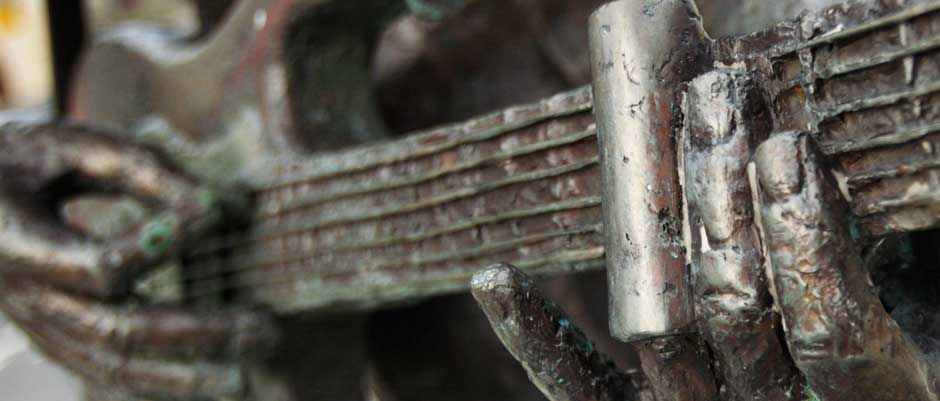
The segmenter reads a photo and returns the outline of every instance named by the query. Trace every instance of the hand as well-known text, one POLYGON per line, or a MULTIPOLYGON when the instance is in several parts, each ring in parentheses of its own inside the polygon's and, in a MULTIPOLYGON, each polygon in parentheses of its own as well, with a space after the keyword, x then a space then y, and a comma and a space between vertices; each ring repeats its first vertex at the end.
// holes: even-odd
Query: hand
POLYGON ((668 400, 693 401, 716 400, 717 388, 708 366, 701 363, 698 344, 688 338, 678 337, 655 340, 637 345, 642 373, 632 366, 617 367, 610 359, 600 353, 595 345, 554 302, 546 298, 533 281, 515 267, 507 264, 496 264, 476 273, 471 280, 471 292, 490 322, 495 333, 507 349, 523 366, 532 382, 551 401, 567 400, 572 401, 645 401, 668 400))
POLYGON ((813 390, 826 400, 851 400, 862 394, 869 400, 938 400, 937 369, 885 311, 862 265, 860 254, 849 233, 848 211, 832 177, 822 168, 821 157, 806 134, 785 133, 774 137, 762 144, 756 153, 757 173, 762 191, 761 210, 776 291, 776 299, 782 315, 791 354, 813 390))
MULTIPOLYGON (((692 264, 691 274, 699 333, 708 343, 712 354, 697 359, 712 363, 722 387, 722 400, 855 400, 860 393, 870 400, 938 400, 937 367, 885 311, 861 262, 861 254, 850 233, 848 206, 808 135, 788 132, 763 140, 771 125, 758 114, 745 112, 759 106, 761 96, 740 71, 721 70, 699 78, 690 85, 686 108, 685 187, 689 206, 692 264), (747 167, 753 155, 753 175, 747 167)), ((522 273, 508 266, 495 266, 473 277, 472 291, 504 344, 529 372, 534 383, 551 399, 581 400, 594 399, 628 400, 652 398, 638 390, 650 385, 654 399, 714 399, 719 393, 692 393, 693 386, 678 390, 665 376, 710 379, 695 367, 696 358, 676 359, 657 366, 643 366, 644 375, 629 376, 607 364, 557 307, 544 298, 522 273)), ((663 339, 638 345, 641 354, 664 355, 657 347, 663 339)))
POLYGON ((273 325, 265 316, 249 311, 234 310, 199 312, 169 306, 139 305, 131 302, 130 291, 134 278, 176 252, 182 242, 198 234, 218 219, 218 196, 165 166, 152 154, 141 148, 126 145, 106 133, 69 125, 42 125, 20 126, 9 124, 0 129, 0 205, 0 306, 30 337, 45 354, 87 380, 136 397, 166 399, 189 399, 239 396, 246 390, 237 359, 269 346, 275 336, 273 325), (161 211, 113 241, 103 243, 66 226, 56 214, 56 205, 70 194, 68 190, 83 187, 116 189, 162 206, 161 211))
MULTIPOLYGON (((790 399, 791 394, 802 392, 803 383, 827 400, 852 399, 861 393, 874 400, 935 399, 934 376, 917 346, 903 334, 882 306, 861 263, 861 253, 850 234, 845 202, 834 180, 808 136, 791 133, 777 134, 754 151, 770 130, 771 122, 766 119, 760 93, 741 70, 722 69, 700 76, 690 85, 686 107, 686 188, 689 204, 693 267, 691 273, 700 332, 710 344, 728 393, 737 399, 790 399), (756 165, 755 176, 761 185, 752 185, 746 166, 752 154, 756 165), (781 312, 786 339, 778 339, 780 321, 771 308, 771 293, 776 308, 781 312), (868 390, 851 385, 860 379, 874 384, 868 390), (788 348, 798 370, 793 369, 783 345, 788 348), (884 348, 894 351, 891 357, 879 354, 884 348), (755 198, 759 198, 759 212, 754 210, 755 198), (881 371, 877 379, 867 377, 881 371)), ((882 226, 862 228, 866 234, 897 231, 898 227, 882 226)), ((854 206, 875 200, 870 192, 868 198, 854 197, 854 206)), ((870 164, 879 157, 871 152, 859 155, 870 164)))

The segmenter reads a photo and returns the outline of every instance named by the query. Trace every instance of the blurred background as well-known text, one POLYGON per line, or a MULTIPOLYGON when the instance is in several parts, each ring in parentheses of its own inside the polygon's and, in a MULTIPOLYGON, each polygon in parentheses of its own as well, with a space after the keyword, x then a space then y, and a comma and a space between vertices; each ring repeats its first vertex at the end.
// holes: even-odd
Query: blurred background
POLYGON ((1 0, 0 5, 0 108, 14 108, 41 105, 49 100, 52 92, 52 69, 47 11, 44 1, 28 0, 1 0))

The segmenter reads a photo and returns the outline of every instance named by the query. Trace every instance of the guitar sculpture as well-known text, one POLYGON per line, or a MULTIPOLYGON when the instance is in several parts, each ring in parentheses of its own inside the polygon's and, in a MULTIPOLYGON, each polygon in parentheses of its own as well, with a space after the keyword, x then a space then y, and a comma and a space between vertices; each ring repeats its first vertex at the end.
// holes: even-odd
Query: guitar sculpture
MULTIPOLYGON (((498 336, 540 390, 551 400, 940 400, 940 379, 930 342, 900 326, 886 310, 869 276, 873 250, 899 233, 929 229, 940 223, 937 138, 940 122, 940 1, 853 1, 743 36, 713 39, 705 33, 696 7, 687 0, 621 0, 601 6, 590 18, 591 86, 395 139, 385 139, 364 77, 373 26, 341 25, 311 43, 322 53, 305 88, 287 88, 282 43, 291 15, 313 13, 326 22, 352 12, 338 2, 242 1, 205 44, 172 47, 163 35, 113 34, 90 50, 72 103, 76 117, 134 134, 136 141, 160 149, 187 173, 215 187, 208 191, 139 152, 121 153, 112 142, 81 130, 72 148, 31 164, 21 157, 4 157, 4 184, 25 182, 27 190, 58 179, 67 170, 116 181, 131 193, 157 199, 172 207, 131 233, 117 248, 76 248, 64 260, 55 248, 34 246, 50 238, 8 223, 0 239, 11 261, 3 287, 18 298, 4 301, 4 309, 65 364, 81 372, 128 356, 101 357, 62 345, 61 337, 99 336, 129 350, 152 339, 188 356, 204 345, 216 353, 271 340, 263 317, 239 310, 214 318, 212 335, 161 326, 160 316, 124 320, 124 315, 90 306, 69 292, 98 295, 121 293, 142 270, 180 249, 186 301, 213 304, 224 295, 232 302, 287 313, 324 314, 371 310, 443 294, 472 291, 498 336), (617 370, 528 277, 607 269, 610 334, 647 350, 640 372, 617 370), (246 224, 205 235, 219 203, 235 192, 252 194, 246 224), (287 94, 295 89, 324 95, 307 106, 335 118, 297 122, 287 94), (344 149, 297 153, 303 130, 321 133, 328 150, 374 135, 380 140, 344 149), (136 91, 130 104, 105 95, 113 88, 136 91), (69 290, 53 296, 39 293, 46 282, 69 290), (111 63, 126 75, 97 76, 111 63), (193 94, 182 103, 160 91, 193 94), (34 178, 13 180, 25 164, 34 178), (71 324, 64 334, 52 323, 56 318, 71 324), (341 46, 355 56, 331 58, 341 46)), ((116 364, 104 379, 137 394, 186 398, 241 393, 241 372, 229 366, 159 370, 150 377, 132 357, 116 364), (179 391, 167 393, 153 382, 173 383, 179 391)), ((27 136, 9 128, 2 139, 24 156, 51 148, 69 128, 44 126, 27 136)), ((367 1, 360 8, 382 22, 399 11, 397 2, 367 1)), ((445 1, 430 14, 448 15, 464 5, 445 1)), ((8 203, 3 217, 22 208, 8 203)))

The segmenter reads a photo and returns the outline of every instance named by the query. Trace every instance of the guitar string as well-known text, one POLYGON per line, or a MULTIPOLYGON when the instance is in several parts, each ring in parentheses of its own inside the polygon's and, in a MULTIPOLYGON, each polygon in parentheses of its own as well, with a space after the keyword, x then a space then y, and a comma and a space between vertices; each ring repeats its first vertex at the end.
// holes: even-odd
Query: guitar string
MULTIPOLYGON (((316 248, 302 249, 296 252, 276 252, 266 253, 249 250, 242 255, 246 254, 252 259, 258 259, 227 270, 228 273, 217 273, 211 272, 204 275, 195 274, 194 279, 205 279, 209 276, 259 269, 272 264, 290 263, 295 259, 305 259, 323 253, 334 253, 366 250, 370 248, 395 246, 440 237, 490 224, 547 214, 599 206, 601 200, 596 195, 584 198, 550 203, 528 208, 517 209, 491 215, 456 222, 450 225, 396 237, 382 238, 378 240, 341 244, 325 248, 316 248)), ((576 171, 596 164, 596 160, 592 160, 569 167, 564 170, 576 171)), ((198 263, 189 265, 186 269, 199 271, 198 263)), ((518 180, 522 182, 531 182, 528 180, 518 180)))
MULTIPOLYGON (((513 184, 554 177, 583 169, 595 165, 597 161, 596 156, 583 161, 508 177, 503 180, 487 183, 471 190, 458 190, 435 197, 429 201, 425 200, 397 206, 389 209, 357 216, 350 216, 344 221, 359 222, 385 216, 416 211, 456 201, 491 191, 513 184)), ((425 239, 456 231, 467 229, 508 219, 560 210, 585 207, 599 203, 599 198, 589 198, 546 205, 534 208, 517 210, 460 223, 440 229, 399 238, 384 239, 369 243, 352 244, 344 247, 340 246, 336 250, 346 249, 351 250, 425 239)), ((575 143, 594 136, 593 123, 589 129, 575 132, 552 141, 551 146, 536 144, 516 150, 486 157, 484 161, 505 159, 515 155, 526 154, 546 149, 552 149, 561 144, 575 143)), ((301 229, 293 228, 266 234, 270 238, 280 235, 313 231, 330 224, 319 224, 305 227, 301 229)), ((230 242, 230 246, 216 247, 213 253, 235 249, 237 245, 256 242, 249 239, 230 242)), ((209 270, 208 275, 196 276, 196 280, 231 275, 230 270, 219 272, 209 270)), ((186 269, 200 271, 199 264, 191 264, 186 269)), ((257 269, 264 266, 243 266, 239 270, 257 269)), ((482 161, 474 161, 463 165, 483 165, 482 161)), ((289 257, 303 256, 303 252, 285 255, 289 257)), ((325 223, 337 224, 336 220, 325 223)), ((280 263, 279 259, 270 263, 280 263)), ((283 259, 285 254, 278 255, 283 259)), ((247 252, 256 256, 257 253, 247 252)))
MULTIPOLYGON (((558 149, 563 145, 573 144, 596 136, 592 123, 588 129, 583 130, 548 141, 545 141, 505 152, 501 152, 429 172, 423 175, 405 181, 409 184, 415 185, 434 181, 441 176, 467 172, 474 168, 542 151, 558 149)), ((279 228, 274 230, 263 230, 259 232, 257 228, 246 230, 242 234, 252 234, 249 239, 244 238, 228 239, 231 235, 223 237, 208 238, 202 241, 210 243, 194 250, 193 254, 209 253, 245 244, 245 241, 266 240, 321 228, 324 223, 337 224, 341 222, 314 222, 318 224, 309 224, 298 227, 279 228)), ((370 187, 368 191, 342 192, 336 194, 335 199, 344 199, 348 196, 362 196, 393 189, 412 186, 400 182, 392 184, 381 184, 370 187)), ((282 212, 282 215, 296 210, 296 208, 282 212)), ((334 199, 324 199, 323 204, 334 199)), ((347 219, 356 217, 351 215, 347 219)), ((264 216, 260 219, 273 216, 264 216)))

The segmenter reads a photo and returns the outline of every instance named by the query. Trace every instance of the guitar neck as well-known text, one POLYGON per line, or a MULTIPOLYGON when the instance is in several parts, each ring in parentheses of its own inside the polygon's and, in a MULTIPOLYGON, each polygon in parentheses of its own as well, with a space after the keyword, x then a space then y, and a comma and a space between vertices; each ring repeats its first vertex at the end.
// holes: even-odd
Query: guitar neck
MULTIPOLYGON (((283 310, 312 309, 347 306, 359 308, 467 289, 471 274, 493 262, 510 261, 533 274, 567 273, 603 267, 603 247, 597 148, 590 89, 586 87, 529 105, 511 108, 462 123, 442 127, 394 141, 296 160, 272 159, 258 175, 257 208, 251 230, 229 260, 230 284, 255 300, 283 310)), ((207 243, 208 251, 221 245, 207 243)))

